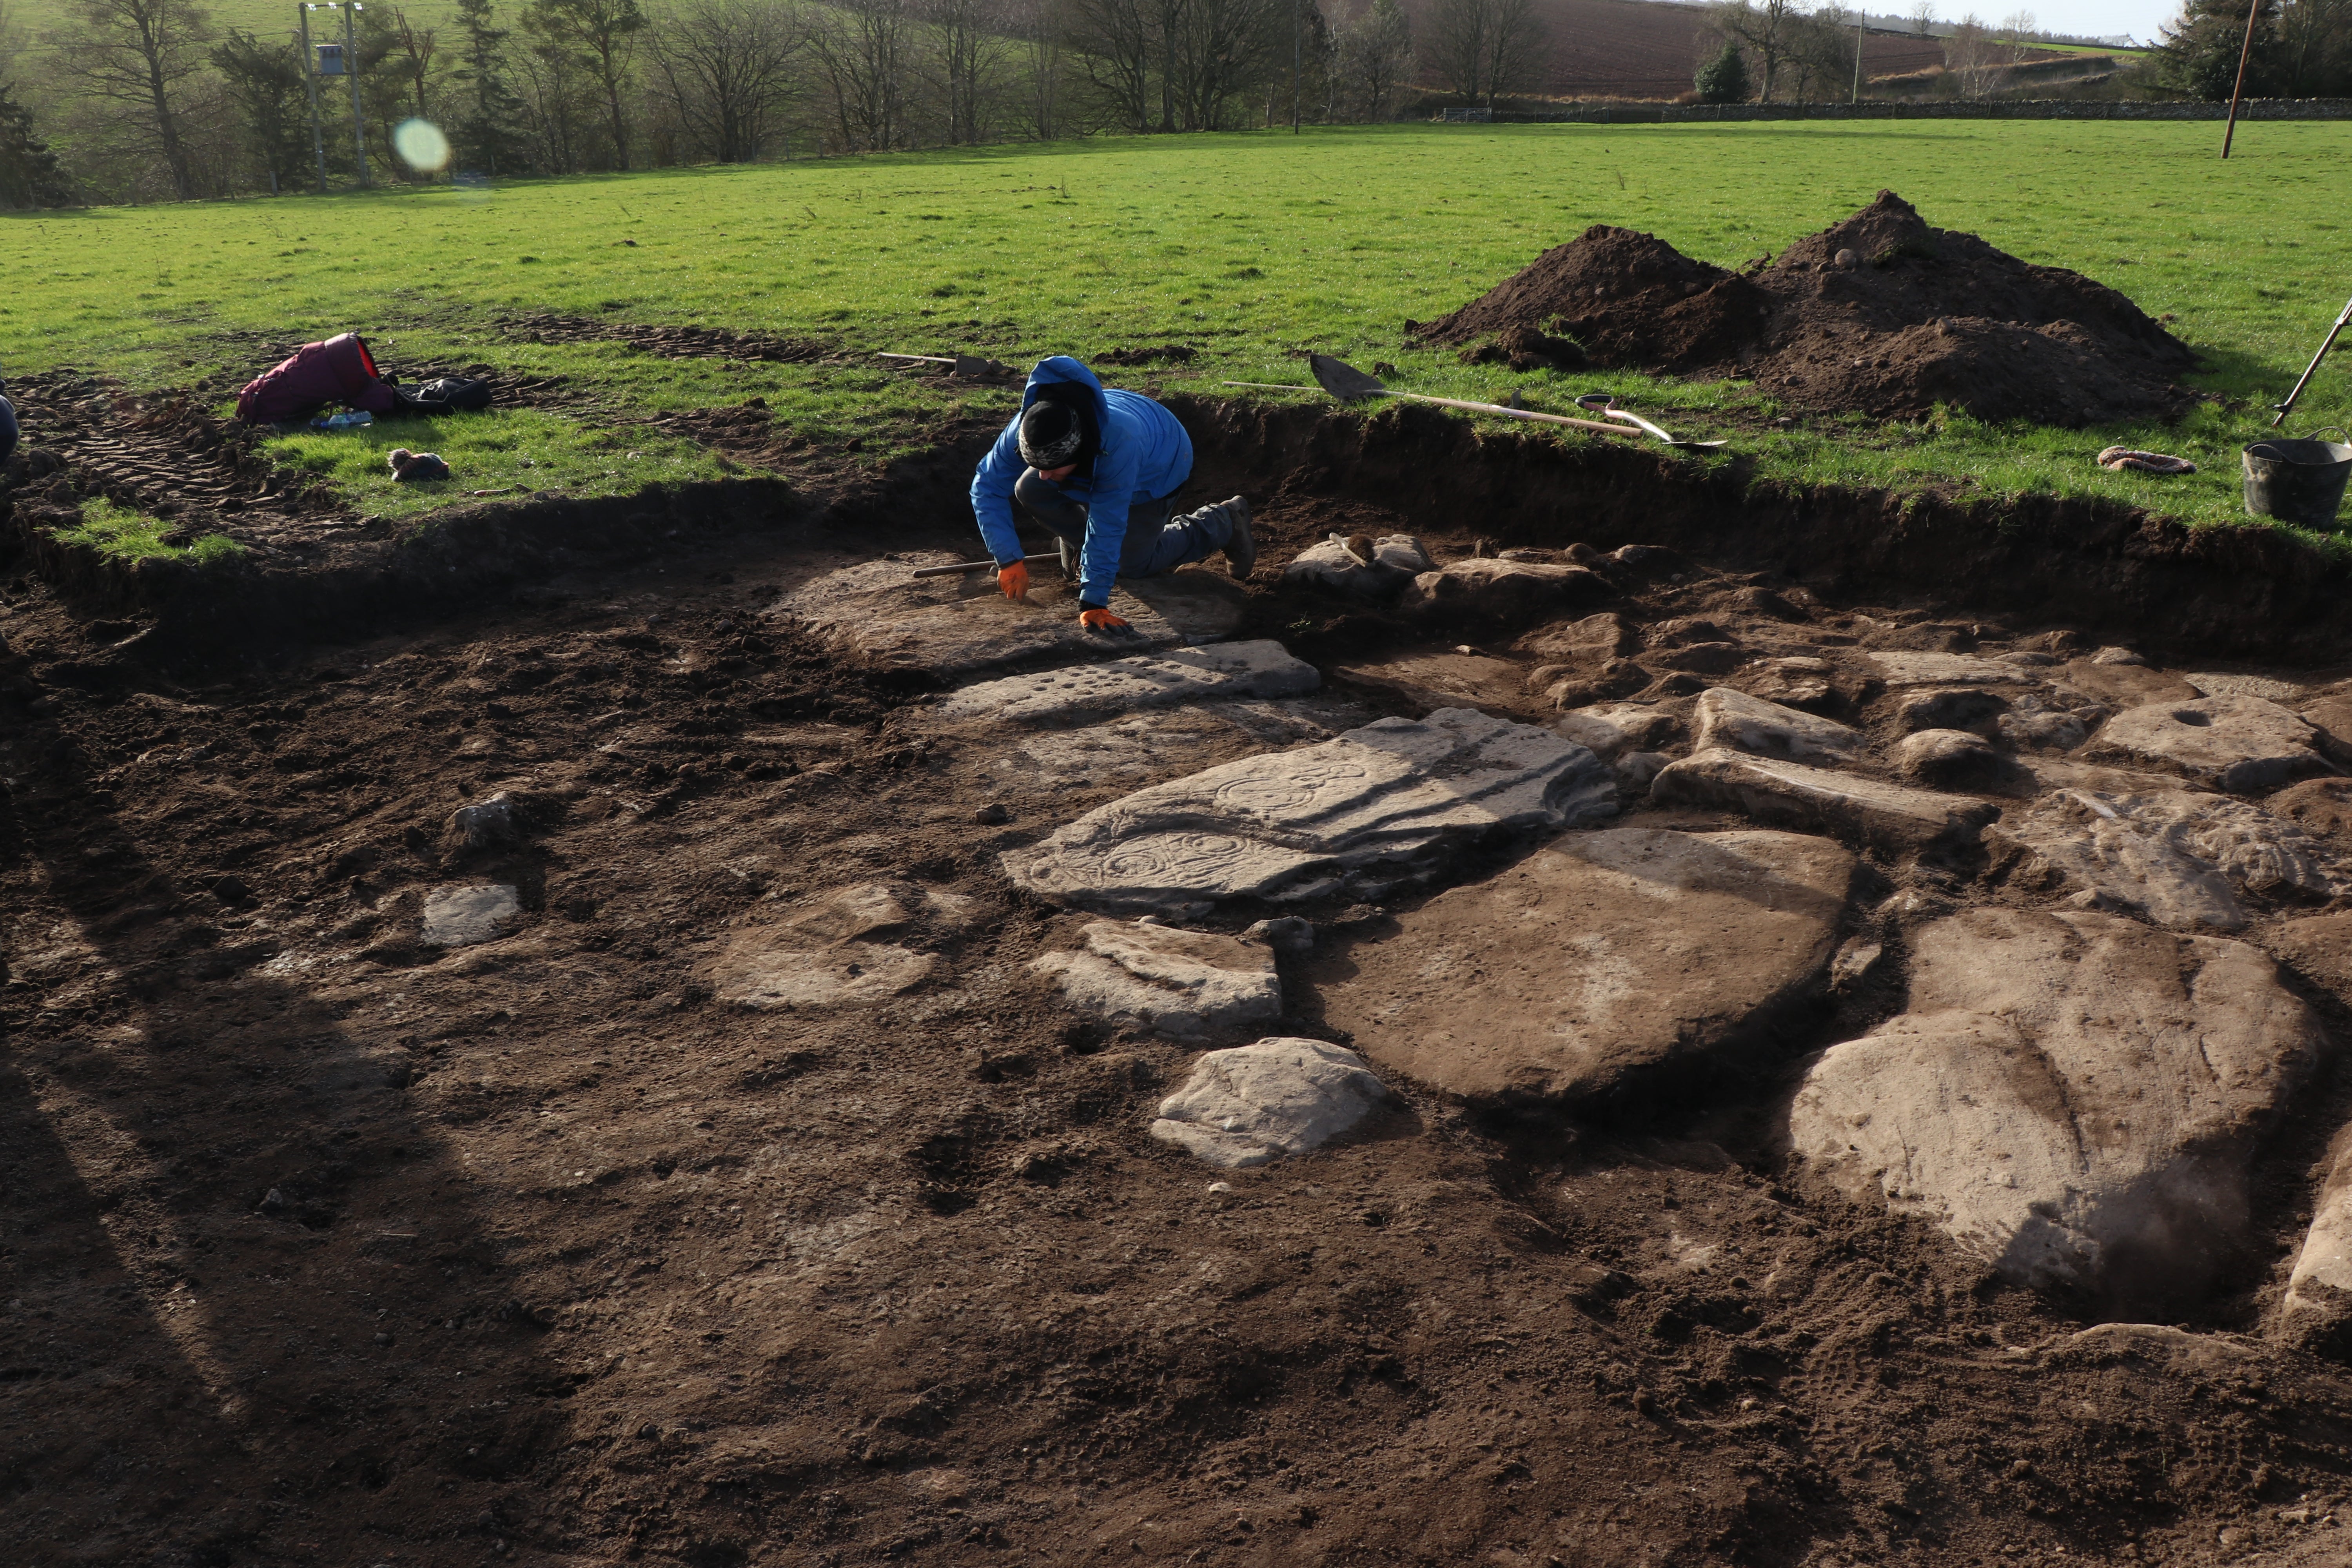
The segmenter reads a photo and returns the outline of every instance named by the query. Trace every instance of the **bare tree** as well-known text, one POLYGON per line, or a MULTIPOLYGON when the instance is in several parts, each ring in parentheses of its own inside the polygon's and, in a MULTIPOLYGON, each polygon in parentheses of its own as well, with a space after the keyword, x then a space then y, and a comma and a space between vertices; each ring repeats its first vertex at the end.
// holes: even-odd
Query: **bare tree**
POLYGON ((1141 132, 1150 129, 1150 96, 1154 82, 1153 65, 1160 53, 1160 39, 1153 24, 1157 0, 1070 0, 1071 40, 1104 119, 1128 131, 1141 132))
POLYGON ((662 16, 648 36, 655 86, 698 152, 719 163, 740 163, 757 159, 776 142, 799 86, 799 66, 809 47, 809 29, 790 0, 688 0, 662 16))
POLYGON ((573 51, 595 81, 612 149, 613 168, 629 168, 629 129, 625 100, 633 93, 635 55, 639 35, 649 24, 637 0, 532 0, 524 25, 545 47, 573 51))
POLYGON ((1979 97, 1988 89, 1994 66, 1994 46, 1990 31, 1981 19, 1970 12, 1958 22, 1944 45, 1947 68, 1958 83, 1962 96, 1979 97))
POLYGON ((829 20, 814 30, 812 46, 843 148, 852 151, 879 151, 901 145, 908 140, 908 80, 914 47, 915 22, 908 0, 845 0, 832 7, 829 20))
POLYGON ((572 50, 542 42, 514 58, 512 79, 531 151, 531 162, 545 174, 566 174, 581 171, 594 110, 593 82, 582 59, 572 50))
MULTIPOLYGON (((2288 97, 2327 96, 2352 83, 2352 71, 2344 68, 2352 58, 2352 0, 2294 0, 2281 14, 2278 62, 2288 97)), ((5 26, 0 26, 0 72, 5 72, 5 26)))
POLYGON ((1542 68, 1545 37, 1532 0, 1439 0, 1429 18, 1429 36, 1423 54, 1453 92, 1465 98, 1483 100, 1491 107, 1496 96, 1530 84, 1542 68))
POLYGON ((1743 46, 1757 60, 1760 68, 1759 102, 1772 102, 1777 78, 1792 47, 1795 22, 1801 15, 1793 0, 1731 0, 1710 9, 1709 21, 1718 34, 1743 46))
POLYGON ((1853 17, 1832 0, 1811 13, 1792 16, 1786 25, 1783 79, 1791 85, 1789 100, 1799 103, 1828 100, 1847 96, 1854 67, 1853 17))
POLYGON ((1181 15, 1181 27, 1170 56, 1173 71, 1164 95, 1172 106, 1173 122, 1185 131, 1216 129, 1224 122, 1227 108, 1253 87, 1258 72, 1269 64, 1276 34, 1288 38, 1291 0, 1187 0, 1181 15))
POLYGON ((69 10, 77 25, 60 29, 57 38, 59 75, 93 106, 113 105, 122 112, 114 124, 163 160, 178 199, 191 199, 196 195, 192 155, 184 121, 187 95, 205 67, 213 35, 207 12, 189 0, 75 0, 69 10))
POLYGON ((428 98, 428 86, 436 50, 436 29, 414 26, 404 7, 393 6, 388 13, 390 45, 389 58, 402 76, 413 101, 415 116, 430 119, 432 111, 428 98))
POLYGON ((1410 79, 1413 62, 1413 43, 1410 21, 1398 0, 1376 0, 1369 12, 1338 29, 1335 75, 1339 78, 1341 112, 1350 119, 1374 122, 1385 121, 1394 110, 1401 87, 1410 79))
POLYGON ((1063 43, 1068 25, 1063 0, 1011 0, 1008 20, 1018 41, 1023 81, 1022 115, 1030 134, 1039 141, 1052 140, 1063 128, 1062 86, 1066 71, 1063 43))
POLYGON ((1999 26, 2006 47, 2003 52, 2004 63, 2014 65, 2022 62, 2026 56, 2033 52, 2032 44, 2036 37, 2036 17, 2029 11, 2020 10, 2004 18, 1999 26))
POLYGON ((1918 0, 1908 16, 1911 31, 1917 37, 1925 37, 1931 36, 1935 26, 1935 18, 1932 0, 1918 0))
POLYGON ((1001 92, 1001 79, 1016 44, 1005 32, 1009 20, 998 0, 922 0, 925 74, 943 118, 944 139, 951 145, 978 144, 982 139, 990 108, 1001 92))

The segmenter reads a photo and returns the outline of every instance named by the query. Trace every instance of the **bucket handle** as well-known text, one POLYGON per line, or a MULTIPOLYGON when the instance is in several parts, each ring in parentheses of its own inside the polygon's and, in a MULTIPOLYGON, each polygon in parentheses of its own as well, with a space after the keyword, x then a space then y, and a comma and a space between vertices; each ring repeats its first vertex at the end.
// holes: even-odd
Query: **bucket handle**
POLYGON ((2311 434, 2313 439, 2325 431, 2332 430, 2344 439, 2344 444, 2352 445, 2352 433, 2347 433, 2343 426, 2320 426, 2311 434))

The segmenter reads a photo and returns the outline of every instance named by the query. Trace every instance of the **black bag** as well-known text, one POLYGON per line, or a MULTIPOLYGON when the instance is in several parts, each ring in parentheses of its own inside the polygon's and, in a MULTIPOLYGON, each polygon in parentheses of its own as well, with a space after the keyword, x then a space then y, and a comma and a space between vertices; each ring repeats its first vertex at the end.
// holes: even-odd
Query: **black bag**
POLYGON ((431 416, 457 412, 477 412, 488 409, 493 401, 490 384, 486 381, 462 377, 441 377, 414 387, 394 384, 391 389, 402 404, 398 413, 431 416))

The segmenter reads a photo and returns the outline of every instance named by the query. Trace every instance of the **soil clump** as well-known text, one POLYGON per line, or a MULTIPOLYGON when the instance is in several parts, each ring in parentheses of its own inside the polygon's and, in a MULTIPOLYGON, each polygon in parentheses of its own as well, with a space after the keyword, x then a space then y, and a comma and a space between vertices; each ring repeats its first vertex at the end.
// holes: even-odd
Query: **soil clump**
MULTIPOLYGON (((1883 190, 1869 206, 1746 271, 1731 271, 1685 256, 1656 236, 1598 225, 1448 316, 1407 329, 1429 343, 1465 344, 1537 330, 1572 337, 1595 363, 1711 379, 1752 378, 1759 390, 1809 410, 1916 420, 1944 404, 1987 422, 2020 419, 2061 426, 2176 416, 2199 395, 2176 381, 2196 365, 2192 352, 2120 292, 2073 270, 2029 264, 1969 234, 1933 227, 1894 192, 1883 190)), ((1519 367, 1520 355, 1504 348, 1494 355, 1519 367)))

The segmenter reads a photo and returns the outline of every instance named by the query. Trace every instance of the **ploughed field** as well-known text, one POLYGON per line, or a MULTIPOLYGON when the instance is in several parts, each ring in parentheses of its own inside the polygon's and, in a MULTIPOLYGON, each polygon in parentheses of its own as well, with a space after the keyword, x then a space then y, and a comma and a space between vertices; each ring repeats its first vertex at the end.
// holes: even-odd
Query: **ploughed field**
MULTIPOLYGON (((13 558, 0 758, 7 1555, 16 1562, 273 1563, 2336 1563, 2352 1541, 2340 1053, 2352 960, 2341 670, 2235 667, 2052 621, 1842 587, 1836 563, 1483 537, 1496 514, 1346 493, 1306 454, 1255 495, 1266 552, 1246 586, 1211 568, 1121 589, 1130 643, 1082 640, 1053 574, 1016 609, 978 578, 909 579, 971 548, 952 499, 961 450, 924 473, 447 609, 424 599, 339 639, 267 622, 207 632, 60 596, 51 556, 13 558)), ((1246 443, 1204 440, 1201 500, 1244 484, 1246 443)), ((307 514, 257 495, 297 574, 307 514)))

